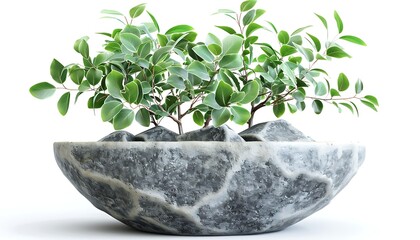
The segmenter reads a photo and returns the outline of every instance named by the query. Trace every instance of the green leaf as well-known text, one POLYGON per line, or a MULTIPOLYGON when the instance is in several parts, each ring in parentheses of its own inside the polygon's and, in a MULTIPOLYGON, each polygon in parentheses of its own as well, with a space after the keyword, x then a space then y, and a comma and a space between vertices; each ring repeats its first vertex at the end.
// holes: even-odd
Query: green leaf
POLYGON ((284 32, 283 30, 278 33, 278 38, 279 42, 283 44, 287 44, 289 42, 290 38, 289 34, 285 31, 284 32))
POLYGON ((294 36, 303 31, 313 26, 311 25, 307 25, 309 26, 306 26, 299 28, 292 33, 291 35, 294 36))
POLYGON ((272 22, 268 21, 266 21, 271 27, 273 29, 274 33, 276 33, 277 35, 278 31, 276 27, 272 22))
POLYGON ((348 109, 353 113, 351 114, 354 114, 354 110, 352 106, 353 105, 351 105, 347 103, 338 103, 348 109))
POLYGON ((152 48, 152 44, 150 42, 147 42, 143 43, 139 46, 138 51, 139 52, 137 52, 140 58, 146 58, 150 53, 152 48))
POLYGON ((338 81, 338 90, 342 92, 343 91, 347 90, 348 89, 350 84, 349 85, 349 81, 347 77, 344 73, 340 73, 340 74, 337 81, 338 81))
POLYGON ((203 100, 203 104, 212 108, 216 109, 220 109, 221 107, 217 102, 215 98, 215 93, 209 93, 203 100))
POLYGON ((146 94, 150 93, 152 89, 149 83, 147 82, 141 82, 142 93, 145 94, 146 94))
POLYGON ((256 23, 251 23, 246 29, 246 37, 248 37, 254 32, 259 29, 265 28, 264 27, 256 23))
POLYGON ((230 99, 233 92, 233 90, 231 86, 224 81, 220 81, 216 90, 215 95, 216 102, 221 106, 228 106, 229 102, 230 99))
POLYGON ((337 11, 334 11, 334 17, 337 24, 338 32, 341 33, 342 33, 343 29, 343 23, 340 16, 339 15, 337 11))
POLYGON ((363 82, 359 79, 358 79, 355 85, 355 92, 356 94, 360 94, 363 90, 363 82))
POLYGON ((222 41, 215 35, 211 33, 210 32, 207 36, 206 40, 206 44, 208 48, 213 54, 217 56, 221 54, 222 52, 222 41))
POLYGON ((319 68, 315 68, 310 71, 312 72, 316 72, 326 74, 324 75, 328 76, 328 73, 324 70, 319 68))
POLYGON ((296 102, 296 106, 298 110, 303 111, 306 109, 306 104, 303 100, 302 102, 296 102))
POLYGON ((257 0, 248 0, 243 2, 242 2, 240 6, 240 10, 241 12, 245 12, 251 10, 256 4, 257 0))
POLYGON ((302 60, 302 57, 298 56, 294 57, 289 57, 288 61, 297 65, 301 64, 302 60))
POLYGON ((121 102, 114 100, 112 100, 108 102, 105 102, 101 109, 101 117, 104 122, 106 122, 111 121, 114 117, 116 115, 123 109, 123 105, 121 102))
POLYGON ((218 11, 212 15, 221 14, 230 14, 234 13, 232 14, 236 13, 235 11, 228 9, 218 9, 218 11))
POLYGON ((82 81, 79 87, 78 86, 78 90, 81 92, 84 92, 90 89, 91 89, 89 82, 87 80, 83 80, 85 81, 82 81))
POLYGON ((93 64, 96 66, 98 66, 103 63, 110 57, 107 56, 109 55, 105 53, 101 53, 97 55, 93 60, 93 64))
POLYGON ((328 24, 326 20, 323 16, 320 15, 315 13, 315 14, 321 21, 326 29, 328 30, 328 24))
POLYGON ((319 60, 327 60, 325 57, 318 53, 316 55, 316 59, 319 60))
POLYGON ((288 103, 287 102, 288 108, 291 114, 292 113, 293 114, 297 112, 297 107, 295 105, 288 103))
POLYGON ((220 68, 229 69, 233 70, 234 69, 238 69, 244 66, 243 65, 243 64, 241 56, 237 54, 228 54, 224 56, 223 56, 219 63, 220 68))
POLYGON ((258 40, 258 37, 256 36, 252 36, 248 37, 245 41, 244 46, 245 44, 245 48, 248 48, 258 40))
POLYGON ((71 80, 75 83, 75 84, 80 85, 84 77, 84 70, 77 66, 73 66, 69 71, 71 80))
POLYGON ((304 101, 306 96, 305 95, 302 91, 295 91, 292 95, 293 98, 298 102, 302 102, 304 101))
POLYGON ((214 57, 213 55, 205 45, 198 45, 192 48, 192 50, 200 57, 207 62, 213 62, 215 58, 214 57))
POLYGON ((363 104, 367 106, 373 110, 377 112, 378 111, 376 107, 372 102, 364 100, 360 100, 363 104))
POLYGON ((242 107, 238 106, 232 106, 230 109, 233 117, 232 120, 237 124, 242 125, 246 123, 247 123, 251 116, 250 112, 246 109, 242 107))
POLYGON ((214 44, 210 44, 209 46, 208 44, 208 49, 215 55, 217 56, 221 54, 222 52, 222 48, 218 45, 214 44))
POLYGON ((282 63, 280 66, 280 67, 283 71, 286 77, 287 76, 291 81, 292 79, 292 82, 296 83, 296 77, 293 71, 286 63, 282 63))
POLYGON ((121 94, 128 103, 135 103, 138 99, 140 93, 139 92, 139 87, 136 81, 133 81, 128 83, 124 86, 124 90, 121 91, 121 94))
POLYGON ((330 91, 330 93, 331 97, 342 96, 340 94, 336 89, 332 88, 330 91))
POLYGON ((289 45, 283 45, 280 49, 280 53, 283 57, 291 55, 297 52, 296 48, 289 45))
POLYGON ((367 44, 361 39, 355 36, 347 35, 345 36, 341 36, 340 39, 353 43, 364 46, 367 46, 367 44))
POLYGON ((228 33, 229 34, 236 34, 236 31, 232 28, 228 26, 215 26, 218 28, 228 33))
POLYGON ((256 14, 254 20, 255 21, 256 20, 264 14, 265 14, 266 11, 263 9, 258 9, 256 10, 256 14))
POLYGON ((135 120, 143 126, 145 127, 149 127, 150 125, 150 114, 148 110, 144 108, 142 108, 136 113, 135 118, 135 120))
POLYGON ((242 46, 243 38, 240 37, 236 35, 230 35, 225 38, 224 38, 222 42, 223 48, 223 55, 230 54, 236 54, 240 51, 242 46))
POLYGON ((222 107, 224 108, 217 109, 213 109, 211 113, 212 120, 215 127, 218 127, 222 125, 227 122, 230 118, 231 115, 228 108, 226 107, 222 107))
POLYGON ((121 90, 123 89, 122 82, 123 84, 124 75, 121 73, 115 70, 112 70, 108 75, 106 78, 105 83, 109 93, 110 93, 110 95, 116 98, 121 98, 121 90))
POLYGON ((90 85, 94 86, 98 84, 102 79, 103 75, 102 71, 98 69, 91 68, 87 73, 86 76, 87 79, 90 84, 90 85))
POLYGON ((317 84, 315 88, 315 94, 318 96, 323 96, 327 94, 327 89, 324 83, 322 82, 317 82, 317 84))
POLYGON ((342 113, 342 109, 338 104, 337 102, 333 101, 332 103, 337 109, 339 113, 342 113))
POLYGON ((101 11, 101 14, 115 15, 120 16, 124 16, 122 13, 114 10, 112 10, 105 9, 101 11))
POLYGON ((359 117, 359 111, 357 106, 354 102, 350 102, 353 106, 358 117, 359 117))
POLYGON ((319 100, 314 100, 312 103, 312 107, 314 111, 316 114, 320 114, 322 112, 323 108, 323 103, 319 100))
POLYGON ((380 107, 379 106, 379 104, 377 98, 371 95, 366 95, 364 98, 376 106, 380 107))
POLYGON ((276 117, 279 118, 285 113, 286 107, 284 102, 274 105, 273 106, 273 112, 276 117))
POLYGON ((176 88, 177 89, 184 90, 186 87, 184 82, 182 78, 178 76, 174 75, 170 75, 167 80, 167 83, 172 86, 176 88))
POLYGON ((308 62, 312 62, 314 59, 314 55, 311 49, 307 48, 305 48, 297 44, 293 43, 293 44, 301 54, 305 57, 308 62))
POLYGON ((43 99, 47 98, 51 96, 55 93, 56 87, 51 84, 47 82, 42 82, 32 86, 29 90, 32 96, 39 99, 43 99))
POLYGON ((129 109, 122 109, 113 119, 113 125, 115 130, 121 130, 131 125, 134 119, 134 114, 133 110, 129 109))
POLYGON ((245 16, 243 18, 243 26, 246 26, 253 22, 256 15, 256 10, 252 10, 245 14, 245 16))
POLYGON ((275 79, 269 74, 265 72, 261 72, 260 75, 267 81, 271 83, 275 81, 275 79))
POLYGON ((110 43, 106 44, 104 48, 106 49, 104 50, 106 50, 113 53, 117 53, 121 51, 121 47, 118 43, 114 42, 108 42, 110 43))
POLYGON ((327 51, 327 56, 333 57, 336 58, 342 58, 346 57, 351 58, 351 56, 340 48, 335 46, 328 48, 327 51))
POLYGON ((152 61, 155 65, 159 63, 160 62, 164 61, 169 55, 169 53, 172 49, 172 47, 170 46, 164 46, 166 47, 162 47, 155 51, 152 57, 152 61))
POLYGON ((204 118, 203 114, 199 111, 195 111, 193 114, 193 120, 197 125, 202 126, 204 125, 204 118))
POLYGON ((167 45, 168 41, 168 39, 166 35, 161 34, 157 34, 157 39, 159 43, 160 46, 163 47, 167 45))
MULTIPOLYGON (((104 103, 108 96, 107 94, 98 93, 88 99, 88 108, 91 109, 97 109, 102 107, 104 103)), ((78 92, 81 93, 83 92, 78 92)))
POLYGON ((246 92, 234 92, 231 97, 229 101, 231 103, 236 103, 241 102, 244 98, 246 94, 244 93, 246 92))
POLYGON ((300 35, 295 35, 291 36, 291 37, 289 41, 290 46, 291 45, 293 44, 302 45, 303 41, 302 40, 302 36, 300 35))
POLYGON ((167 68, 171 75, 175 75, 180 77, 185 80, 188 79, 188 72, 184 69, 182 67, 174 66, 173 67, 169 67, 167 68))
POLYGON ((176 33, 183 33, 191 31, 195 30, 194 29, 194 28, 188 25, 178 25, 176 26, 175 26, 169 29, 165 34, 166 35, 168 35, 176 33))
POLYGON ((155 17, 148 11, 146 11, 151 19, 158 32, 160 32, 160 28, 158 23, 155 17))
POLYGON ((141 44, 141 42, 140 38, 132 33, 120 33, 120 38, 122 45, 128 49, 126 50, 128 50, 133 53, 137 53, 138 49, 141 44))
POLYGON ((86 40, 83 39, 79 42, 78 51, 83 57, 83 58, 88 59, 89 57, 89 48, 88 44, 86 40))
POLYGON ((146 7, 146 4, 142 3, 144 4, 140 4, 130 9, 129 13, 131 18, 134 18, 132 19, 139 17, 144 11, 146 7))
POLYGON ((215 44, 221 46, 222 46, 222 43, 220 39, 215 35, 211 33, 208 33, 207 38, 206 36, 206 40, 205 42, 207 46, 211 44, 215 44))
POLYGON ((321 50, 321 44, 320 40, 316 37, 308 33, 307 34, 312 40, 314 44, 315 48, 318 52, 321 50))
POLYGON ((78 99, 84 92, 78 92, 76 95, 74 103, 75 105, 77 103, 78 99))
POLYGON ((54 81, 61 84, 62 82, 63 84, 65 80, 65 76, 63 80, 63 78, 62 74, 64 71, 65 70, 64 67, 58 60, 54 59, 53 60, 50 66, 50 74, 54 81))
POLYGON ((188 65, 187 72, 196 76, 201 79, 208 81, 210 80, 209 74, 208 74, 206 66, 202 63, 197 61, 193 61, 189 66, 188 65))

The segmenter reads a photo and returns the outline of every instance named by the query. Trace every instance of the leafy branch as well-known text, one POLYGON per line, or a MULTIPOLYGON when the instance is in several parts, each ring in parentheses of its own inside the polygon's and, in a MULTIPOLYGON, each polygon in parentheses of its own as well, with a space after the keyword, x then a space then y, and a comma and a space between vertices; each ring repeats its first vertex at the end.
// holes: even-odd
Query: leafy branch
POLYGON ((228 34, 221 38, 212 33, 208 34, 204 42, 196 41, 197 34, 192 26, 183 24, 174 26, 163 33, 155 16, 146 10, 146 4, 140 4, 130 9, 127 16, 115 10, 103 10, 104 18, 114 19, 122 23, 123 27, 100 33, 106 37, 102 51, 94 55, 90 51, 87 37, 79 38, 74 45, 74 49, 82 58, 82 64, 72 64, 65 66, 56 59, 51 62, 50 73, 56 85, 46 82, 35 84, 30 89, 32 96, 41 99, 50 97, 58 90, 65 91, 58 100, 57 106, 60 113, 66 116, 72 95, 75 91, 75 103, 81 97, 90 94, 87 103, 89 109, 100 109, 102 121, 111 123, 115 129, 123 129, 129 126, 135 121, 146 128, 151 124, 158 126, 164 118, 169 118, 177 124, 179 132, 183 132, 183 119, 190 114, 196 124, 204 127, 210 125, 220 126, 230 120, 238 124, 252 126, 255 114, 264 107, 271 106, 275 117, 280 118, 287 110, 291 113, 306 110, 306 102, 311 102, 312 109, 317 114, 321 114, 325 103, 332 104, 341 111, 343 107, 356 114, 359 113, 355 100, 376 111, 379 104, 377 98, 371 95, 362 96, 363 84, 361 79, 352 84, 344 73, 339 74, 334 85, 326 69, 315 68, 318 62, 330 62, 335 59, 350 58, 342 43, 347 42, 367 46, 363 40, 353 35, 344 35, 344 24, 339 14, 335 10, 334 17, 337 34, 333 39, 328 39, 332 31, 328 21, 323 16, 316 14, 326 31, 326 41, 322 42, 318 37, 308 32, 312 26, 302 27, 290 33, 285 30, 279 30, 272 22, 267 21, 263 24, 257 21, 264 15, 265 10, 255 8, 258 0, 246 0, 240 4, 239 11, 222 9, 217 12, 233 20, 234 26, 215 26, 228 34), (257 33, 262 30, 269 30, 275 37, 277 42, 265 42, 260 39, 257 33), (146 21, 136 24, 135 19, 146 17, 146 21), (74 87, 67 87, 69 78, 74 87), (349 94, 351 84, 355 89, 349 94))

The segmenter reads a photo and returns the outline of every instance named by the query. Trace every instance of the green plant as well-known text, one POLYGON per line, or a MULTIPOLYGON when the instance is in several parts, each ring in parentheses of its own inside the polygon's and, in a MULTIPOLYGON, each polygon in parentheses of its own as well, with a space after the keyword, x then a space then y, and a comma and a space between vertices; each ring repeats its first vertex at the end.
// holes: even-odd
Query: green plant
POLYGON ((325 18, 316 14, 326 30, 327 39, 324 43, 319 38, 307 32, 310 26, 297 29, 290 34, 284 30, 278 31, 275 25, 269 21, 267 28, 256 21, 266 12, 262 9, 255 9, 256 0, 248 0, 241 3, 239 12, 224 9, 217 11, 231 19, 235 27, 225 26, 217 26, 229 35, 221 38, 209 32, 204 42, 196 41, 197 34, 190 25, 177 25, 162 33, 155 16, 146 11, 150 21, 134 25, 133 20, 145 14, 145 4, 137 5, 129 11, 129 18, 114 10, 101 11, 108 17, 114 18, 124 24, 123 28, 116 29, 108 33, 99 33, 106 37, 103 51, 94 56, 89 51, 88 38, 84 37, 75 41, 74 48, 83 58, 83 64, 72 64, 65 66, 55 59, 51 63, 51 75, 58 87, 44 81, 33 86, 29 89, 33 96, 41 99, 49 97, 58 89, 66 91, 58 100, 58 110, 63 116, 68 112, 71 96, 71 92, 75 92, 75 103, 81 95, 91 93, 86 106, 91 109, 100 109, 102 121, 113 123, 115 129, 124 129, 136 121, 147 128, 151 123, 157 126, 163 118, 167 117, 178 123, 179 133, 183 132, 182 119, 191 114, 195 123, 201 126, 213 125, 219 126, 230 120, 238 124, 247 124, 252 127, 254 116, 259 109, 271 105, 274 114, 278 119, 288 110, 292 113, 306 109, 306 102, 310 101, 314 112, 320 115, 326 102, 340 109, 344 107, 358 115, 358 108, 352 100, 358 100, 375 111, 379 101, 372 95, 362 96, 363 84, 359 79, 353 85, 353 93, 349 96, 341 96, 351 85, 345 73, 339 74, 336 87, 331 87, 329 75, 325 69, 315 68, 318 62, 351 57, 339 43, 345 41, 364 46, 365 42, 357 37, 343 34, 343 23, 338 13, 334 11, 334 17, 338 32, 335 38, 329 39, 330 27, 325 18), (270 31, 277 40, 273 43, 265 43, 256 35, 256 31, 270 31), (76 87, 72 88, 68 87, 69 78, 76 87))

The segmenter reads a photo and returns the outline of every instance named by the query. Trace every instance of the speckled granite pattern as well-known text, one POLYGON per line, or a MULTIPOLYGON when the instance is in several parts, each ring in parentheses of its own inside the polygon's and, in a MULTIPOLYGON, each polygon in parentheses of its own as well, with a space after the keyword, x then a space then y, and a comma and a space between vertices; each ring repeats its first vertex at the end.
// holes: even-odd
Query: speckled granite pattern
POLYGON ((261 233, 281 230, 299 221, 325 206, 351 179, 364 159, 364 147, 354 144, 300 143, 250 142, 246 143, 236 142, 93 142, 91 143, 54 143, 54 150, 57 163, 65 175, 79 191, 95 206, 122 222, 142 231, 182 235, 224 235, 261 233))

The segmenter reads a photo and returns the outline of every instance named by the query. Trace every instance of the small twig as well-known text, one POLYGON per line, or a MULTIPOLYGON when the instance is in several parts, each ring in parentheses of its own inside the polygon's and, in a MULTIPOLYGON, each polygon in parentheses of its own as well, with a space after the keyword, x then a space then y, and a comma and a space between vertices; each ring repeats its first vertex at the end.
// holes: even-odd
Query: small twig
POLYGON ((208 117, 205 122, 203 128, 204 128, 209 126, 211 119, 212 121, 211 117, 208 117))

